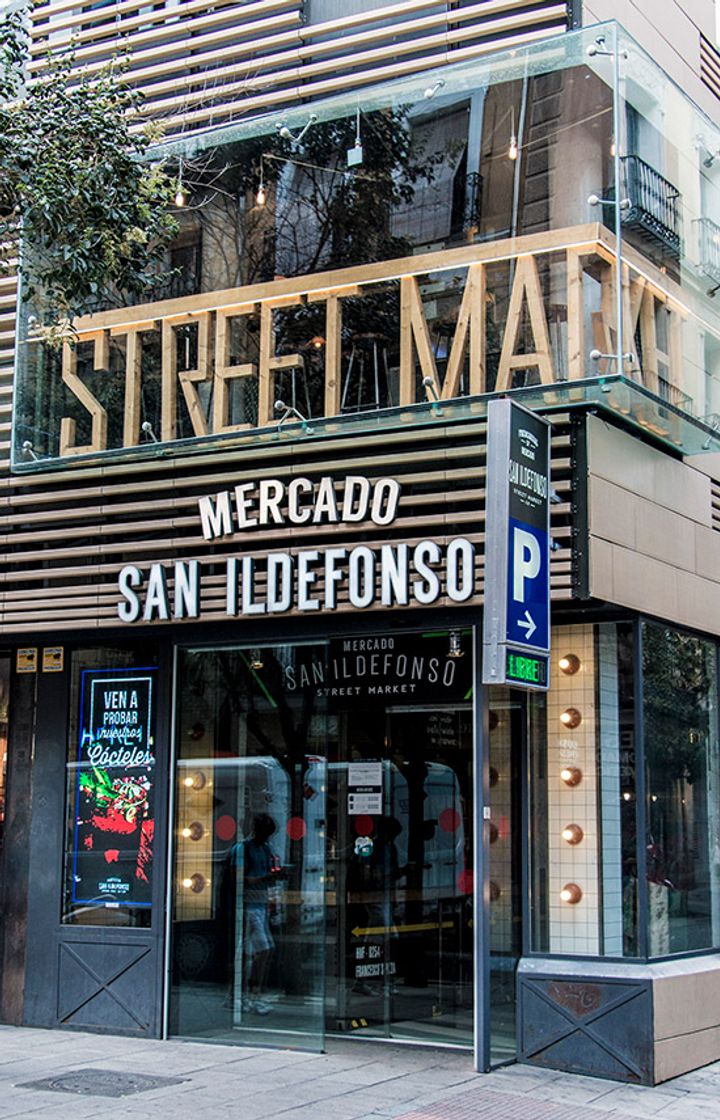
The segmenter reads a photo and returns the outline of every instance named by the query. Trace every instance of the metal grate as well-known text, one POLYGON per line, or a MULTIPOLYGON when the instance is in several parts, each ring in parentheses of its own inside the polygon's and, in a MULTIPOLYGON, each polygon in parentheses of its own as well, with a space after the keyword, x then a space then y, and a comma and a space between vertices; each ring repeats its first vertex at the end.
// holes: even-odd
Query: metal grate
POLYGON ((89 1068, 72 1071, 56 1076, 40 1080, 19 1084, 20 1088, 68 1093, 84 1096, 100 1096, 114 1098, 121 1098, 139 1093, 181 1084, 186 1079, 144 1075, 118 1071, 89 1068))

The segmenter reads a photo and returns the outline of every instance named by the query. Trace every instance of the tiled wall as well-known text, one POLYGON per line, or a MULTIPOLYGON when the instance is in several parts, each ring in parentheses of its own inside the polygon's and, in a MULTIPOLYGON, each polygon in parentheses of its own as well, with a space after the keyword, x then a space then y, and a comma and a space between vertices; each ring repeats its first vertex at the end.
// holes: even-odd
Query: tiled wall
POLYGON ((599 911, 600 907, 597 760, 596 668, 594 646, 594 626, 555 627, 552 637, 553 656, 547 705, 548 737, 548 840, 549 948, 552 953, 595 954, 599 952, 599 911), (585 836, 578 845, 569 844, 561 837, 562 829, 571 824, 579 825, 585 836), (573 654, 581 661, 578 671, 570 676, 562 672, 558 664, 560 657, 573 654), (582 899, 574 904, 561 900, 560 893, 567 884, 575 884, 582 889, 582 899), (575 729, 564 726, 560 717, 569 708, 577 709, 583 719, 575 729), (565 784, 560 775, 564 767, 578 768, 583 775, 578 785, 565 784))

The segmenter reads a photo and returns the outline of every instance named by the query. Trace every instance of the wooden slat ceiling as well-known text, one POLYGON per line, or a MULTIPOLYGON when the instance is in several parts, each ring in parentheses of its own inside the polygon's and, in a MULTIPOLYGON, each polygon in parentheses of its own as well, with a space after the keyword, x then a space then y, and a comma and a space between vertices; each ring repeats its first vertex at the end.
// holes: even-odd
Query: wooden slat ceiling
POLYGON ((333 19, 313 23, 301 0, 186 0, 163 0, 148 7, 147 0, 120 0, 100 6, 95 1, 49 0, 32 8, 30 80, 41 77, 49 56, 75 43, 76 65, 92 73, 123 51, 128 58, 128 81, 145 92, 147 116, 162 123, 167 137, 374 82, 520 45, 568 29, 567 3, 554 0, 488 0, 454 5, 438 4, 436 0, 403 0, 344 15, 340 3, 333 19))
MULTIPOLYGON (((309 547, 406 542, 412 545, 423 539, 447 541, 461 534, 477 544, 478 583, 481 587, 484 536, 485 424, 478 420, 450 425, 436 420, 426 427, 278 444, 255 449, 219 451, 173 460, 147 457, 98 470, 93 466, 0 480, 6 514, 0 518, 0 560, 3 570, 0 598, 0 629, 6 633, 61 632, 122 626, 117 616, 117 576, 122 565, 132 563, 147 571, 151 563, 195 559, 201 562, 203 591, 202 620, 225 620, 224 584, 225 558, 246 553, 261 559, 270 552, 309 547), (232 487, 240 481, 273 477, 286 480, 301 475, 315 479, 327 473, 340 480, 347 474, 398 478, 403 493, 396 521, 383 529, 368 522, 353 525, 262 527, 208 543, 201 534, 197 497, 232 487)), ((553 420, 553 484, 562 501, 552 506, 553 536, 560 546, 552 557, 552 596, 565 600, 572 594, 570 433, 567 418, 553 420)))

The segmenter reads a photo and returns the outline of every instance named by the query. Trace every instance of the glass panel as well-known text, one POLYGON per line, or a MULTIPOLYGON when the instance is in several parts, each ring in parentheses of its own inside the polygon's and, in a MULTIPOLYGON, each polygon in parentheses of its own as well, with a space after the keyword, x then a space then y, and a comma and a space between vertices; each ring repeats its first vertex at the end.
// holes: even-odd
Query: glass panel
POLYGON ((522 915, 520 862, 522 763, 526 705, 522 694, 506 688, 494 687, 488 690, 490 739, 489 754, 489 777, 491 809, 489 863, 490 944, 490 1056, 493 1064, 516 1058, 516 969, 522 950, 522 915))
POLYGON ((445 633, 383 635, 258 649, 190 650, 180 654, 174 881, 172 1031, 185 1035, 319 1048, 326 1030, 370 1036, 473 1044, 472 719, 470 633, 445 633))
MULTIPOLYGON (((353 731, 349 741, 351 761, 340 767, 339 777, 351 786, 360 758, 382 757, 384 816, 368 831, 372 818, 345 817, 350 860, 345 869, 347 894, 346 939, 350 968, 338 990, 338 1023, 365 1022, 362 1033, 379 1037, 472 1044, 473 1033, 472 828, 472 753, 471 710, 435 707, 353 713, 353 731)), ((336 784, 336 803, 341 807, 346 801, 336 784)), ((340 910, 335 917, 338 934, 342 917, 340 910)))
POLYGON ((179 660, 178 756, 176 770, 176 836, 172 938, 171 1031, 183 1035, 321 1049, 324 1035, 325 861, 328 726, 325 700, 300 684, 301 665, 312 664, 317 680, 327 675, 327 645, 183 651, 179 660))
POLYGON ((550 685, 544 734, 537 726, 538 711, 532 718, 536 736, 531 753, 531 944, 534 951, 584 955, 633 956, 640 952, 637 924, 637 849, 635 779, 633 630, 629 623, 554 627, 550 685))
POLYGON ((648 889, 648 955, 659 956, 717 946, 720 935, 720 874, 718 774, 717 683, 716 649, 713 643, 667 628, 649 624, 643 627, 644 716, 647 798, 646 870, 648 889))
POLYGON ((157 667, 140 663, 132 652, 117 650, 80 651, 73 656, 67 780, 67 826, 64 857, 65 881, 62 921, 71 924, 149 926, 151 922, 153 863, 157 667))
MULTIPOLYGON (((720 180, 717 173, 720 148, 720 130, 620 27, 618 35, 621 104, 618 152, 622 196, 628 200, 622 218, 627 293, 623 349, 633 353, 633 361, 625 363, 625 372, 665 401, 717 428, 720 411, 720 334, 715 297, 720 283, 720 180)), ((597 59, 594 69, 609 68, 612 61, 597 59)))
POLYGON ((319 434, 314 422, 425 402, 579 380, 601 371, 589 356, 594 347, 607 350, 615 333, 614 254, 587 199, 608 181, 613 133, 612 72, 591 62, 586 50, 594 36, 582 32, 365 89, 359 115, 356 97, 341 96, 302 107, 189 136, 155 151, 175 166, 181 158, 189 205, 176 214, 182 229, 149 289, 89 305, 74 323, 78 335, 59 353, 42 342, 43 306, 21 305, 22 346, 15 415, 15 466, 29 469, 77 454, 157 452, 156 442, 214 437, 247 438, 243 432, 281 428, 293 436, 319 434), (136 408, 125 408, 127 386, 136 408))

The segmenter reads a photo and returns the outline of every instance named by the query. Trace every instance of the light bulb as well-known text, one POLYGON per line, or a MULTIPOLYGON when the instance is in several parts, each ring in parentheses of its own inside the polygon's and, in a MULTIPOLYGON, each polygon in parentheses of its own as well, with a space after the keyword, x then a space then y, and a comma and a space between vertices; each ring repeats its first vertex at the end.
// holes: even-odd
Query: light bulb
POLYGON ((570 786, 575 786, 579 784, 582 779, 582 771, 576 767, 569 766, 562 769, 560 773, 560 777, 563 782, 570 786))
POLYGON ((508 152, 508 158, 512 161, 516 161, 518 157, 518 147, 517 138, 514 133, 511 137, 508 152))
POLYGON ((182 829, 181 834, 185 839, 190 838, 191 832, 190 828, 186 827, 182 829))
POLYGON ((260 207, 264 206, 266 201, 266 192, 263 184, 261 183, 258 189, 256 196, 256 204, 260 207))
POLYGON ((581 664, 580 660, 575 654, 569 654, 561 657, 558 662, 558 665, 561 671, 566 675, 573 675, 579 671, 581 664))
POLYGON ((577 728, 582 720, 581 714, 575 707, 571 707, 562 712, 559 718, 563 725, 571 729, 577 728))
POLYGON ((193 786, 193 778, 188 776, 184 779, 183 784, 187 787, 189 788, 193 786))
POLYGON ((192 879, 190 878, 186 878, 182 880, 182 886, 186 889, 191 889, 192 885, 192 879))
POLYGON ((562 831, 561 836, 569 845, 577 845, 584 839, 584 833, 581 827, 576 824, 568 824, 562 831))
POLYGON ((576 883, 567 883, 560 892, 560 897, 562 901, 571 904, 575 904, 579 903, 583 895, 582 889, 576 883))

